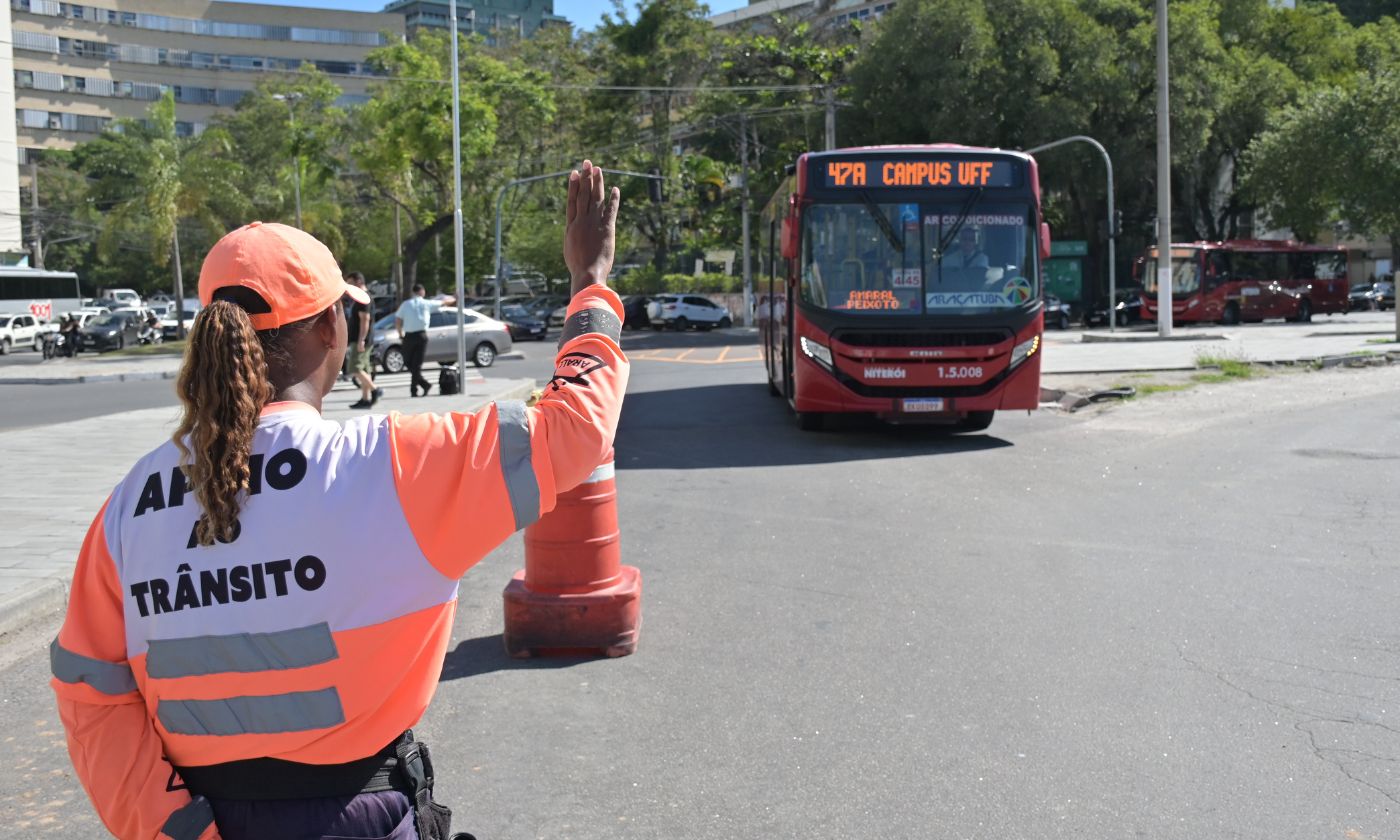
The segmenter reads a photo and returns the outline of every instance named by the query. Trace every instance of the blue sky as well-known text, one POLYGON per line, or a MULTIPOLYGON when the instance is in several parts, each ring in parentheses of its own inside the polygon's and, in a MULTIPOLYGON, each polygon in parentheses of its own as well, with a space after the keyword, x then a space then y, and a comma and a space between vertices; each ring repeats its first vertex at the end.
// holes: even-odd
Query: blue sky
MULTIPOLYGON (((579 29, 592 29, 597 25, 604 13, 613 11, 612 0, 554 0, 555 13, 566 17, 579 29)), ((279 5, 296 5, 319 8, 355 11, 380 11, 389 0, 268 0, 279 5)), ((727 11, 747 4, 747 0, 707 0, 712 13, 727 11)), ((636 0, 626 0, 629 11, 635 8, 636 0)))

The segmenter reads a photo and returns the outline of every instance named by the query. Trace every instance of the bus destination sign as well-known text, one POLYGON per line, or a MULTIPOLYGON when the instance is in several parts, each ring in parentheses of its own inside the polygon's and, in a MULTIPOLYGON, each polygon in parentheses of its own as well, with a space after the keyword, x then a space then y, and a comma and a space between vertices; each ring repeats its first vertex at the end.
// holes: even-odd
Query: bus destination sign
POLYGON ((861 160, 834 160, 821 162, 825 170, 824 184, 827 188, 844 189, 949 187, 954 188, 1004 188, 1018 186, 1014 161, 1003 159, 956 158, 952 159, 876 159, 861 160))

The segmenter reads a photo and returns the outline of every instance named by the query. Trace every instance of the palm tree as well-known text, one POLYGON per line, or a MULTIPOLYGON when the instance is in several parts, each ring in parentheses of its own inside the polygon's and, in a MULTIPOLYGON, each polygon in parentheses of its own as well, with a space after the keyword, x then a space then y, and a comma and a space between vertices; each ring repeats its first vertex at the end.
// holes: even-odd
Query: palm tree
POLYGON ((94 193, 110 207, 103 218, 99 250, 108 255, 120 235, 137 232, 150 242, 152 257, 158 266, 173 265, 178 334, 184 338, 184 291, 179 229, 181 221, 192 221, 215 236, 226 230, 226 219, 241 217, 246 203, 236 186, 238 165, 232 157, 230 140, 224 130, 214 127, 197 136, 182 136, 177 130, 173 95, 169 90, 151 107, 145 120, 120 120, 95 143, 105 141, 109 148, 92 156, 100 173, 94 193))

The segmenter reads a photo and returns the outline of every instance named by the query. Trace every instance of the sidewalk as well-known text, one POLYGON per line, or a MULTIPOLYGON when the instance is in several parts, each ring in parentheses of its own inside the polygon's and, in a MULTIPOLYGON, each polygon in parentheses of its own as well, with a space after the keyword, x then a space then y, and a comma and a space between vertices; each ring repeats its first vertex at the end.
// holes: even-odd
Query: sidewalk
POLYGON ((1356 313, 1337 317, 1316 316, 1311 324, 1264 323, 1229 327, 1210 325, 1175 327, 1171 340, 1159 340, 1153 325, 1138 325, 1111 333, 1106 330, 1080 331, 1046 331, 1042 374, 1080 374, 1194 369, 1199 355, 1268 363, 1308 361, 1360 352, 1380 353, 1400 348, 1395 342, 1395 321, 1392 313, 1356 313))
MULTIPOLYGON (((90 523, 107 496, 133 462, 168 438, 178 422, 179 408, 164 408, 133 411, 59 424, 0 433, 0 441, 10 476, 31 478, 6 482, 0 489, 0 634, 10 633, 64 605, 77 553, 90 523)), ((533 379, 488 379, 483 383, 467 383, 466 393, 450 397, 433 396, 411 400, 406 376, 399 382, 384 383, 385 395, 373 412, 474 411, 496 399, 526 399, 537 385, 533 379)), ((364 413, 347 407, 359 397, 358 389, 341 382, 325 400, 323 415, 339 422, 364 413)))
POLYGON ((144 356, 100 356, 88 353, 74 358, 58 358, 27 364, 8 365, 0 368, 0 385, 71 384, 90 382, 125 381, 152 379, 172 379, 177 376, 182 356, 173 354, 164 354, 144 356))

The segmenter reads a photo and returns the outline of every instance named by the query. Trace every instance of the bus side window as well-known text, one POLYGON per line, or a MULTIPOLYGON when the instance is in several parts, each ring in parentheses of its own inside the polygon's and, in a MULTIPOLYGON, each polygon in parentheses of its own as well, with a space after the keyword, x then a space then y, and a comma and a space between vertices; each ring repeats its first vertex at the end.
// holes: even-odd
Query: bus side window
POLYGON ((1292 279, 1307 280, 1316 279, 1316 259, 1314 254, 1308 253, 1299 253, 1292 256, 1292 269, 1290 273, 1292 279))
POLYGON ((1217 287, 1229 281, 1231 273, 1229 255, 1226 251, 1208 251, 1206 259, 1206 274, 1208 285, 1212 287, 1217 287))

